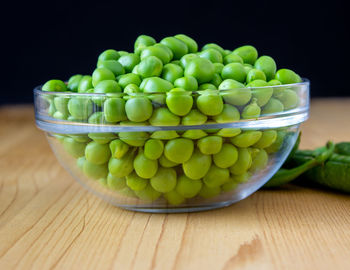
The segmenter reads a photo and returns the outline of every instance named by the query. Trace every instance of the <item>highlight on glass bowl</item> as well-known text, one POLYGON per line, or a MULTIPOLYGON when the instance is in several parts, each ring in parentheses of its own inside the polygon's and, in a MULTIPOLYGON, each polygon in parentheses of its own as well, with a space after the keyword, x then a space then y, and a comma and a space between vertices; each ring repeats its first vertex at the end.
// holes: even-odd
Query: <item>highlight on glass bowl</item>
POLYGON ((309 82, 290 69, 278 69, 273 57, 258 54, 257 49, 249 45, 239 47, 231 51, 212 43, 206 44, 199 52, 197 42, 185 35, 180 34, 172 37, 167 37, 158 42, 150 36, 142 35, 135 40, 133 53, 109 49, 99 55, 96 68, 91 75, 74 75, 66 82, 59 80, 51 80, 34 89, 36 123, 46 134, 53 151, 62 165, 79 183, 98 196, 116 206, 132 210, 150 212, 181 212, 206 210, 226 206, 243 199, 262 187, 281 166, 290 152, 298 136, 300 124, 308 118, 309 102, 309 82))

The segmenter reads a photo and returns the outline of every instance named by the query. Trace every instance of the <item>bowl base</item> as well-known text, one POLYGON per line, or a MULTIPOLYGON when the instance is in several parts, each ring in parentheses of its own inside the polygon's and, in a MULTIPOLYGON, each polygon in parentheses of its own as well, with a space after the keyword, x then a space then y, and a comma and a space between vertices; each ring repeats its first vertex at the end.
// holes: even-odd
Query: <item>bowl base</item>
POLYGON ((120 208, 127 210, 146 213, 181 213, 198 212, 212 210, 229 206, 236 202, 238 200, 233 200, 229 201, 213 203, 208 205, 195 206, 179 207, 166 207, 162 208, 148 207, 123 206, 117 206, 120 208))

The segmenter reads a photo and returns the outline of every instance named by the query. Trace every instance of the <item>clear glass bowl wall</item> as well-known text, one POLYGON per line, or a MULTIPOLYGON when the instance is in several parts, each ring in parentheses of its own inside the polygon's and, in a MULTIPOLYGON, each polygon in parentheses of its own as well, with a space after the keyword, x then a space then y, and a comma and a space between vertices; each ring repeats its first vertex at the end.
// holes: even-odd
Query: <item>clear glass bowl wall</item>
POLYGON ((205 210, 226 206, 243 199, 264 185, 281 166, 290 152, 297 138, 300 124, 308 118, 309 104, 309 82, 305 80, 301 83, 279 86, 221 90, 206 90, 186 93, 186 98, 191 97, 193 101, 190 113, 182 116, 171 113, 166 102, 169 93, 143 93, 135 95, 119 94, 86 94, 62 92, 44 92, 38 87, 34 90, 36 125, 45 132, 54 153, 62 165, 79 183, 98 196, 116 206, 132 210, 151 212, 180 212, 205 210), (137 98, 151 100, 152 107, 150 117, 146 121, 138 122, 131 121, 132 113, 123 111, 128 100, 137 98), (212 99, 223 103, 222 112, 218 115, 205 115, 205 119, 198 116, 197 112, 210 111, 210 106, 200 106, 198 100, 212 99), (243 117, 245 108, 252 103, 259 104, 260 114, 252 117, 243 117), (158 154, 153 151, 151 160, 145 154, 154 145, 158 146, 158 154), (110 110, 106 105, 110 103, 123 109, 110 110))

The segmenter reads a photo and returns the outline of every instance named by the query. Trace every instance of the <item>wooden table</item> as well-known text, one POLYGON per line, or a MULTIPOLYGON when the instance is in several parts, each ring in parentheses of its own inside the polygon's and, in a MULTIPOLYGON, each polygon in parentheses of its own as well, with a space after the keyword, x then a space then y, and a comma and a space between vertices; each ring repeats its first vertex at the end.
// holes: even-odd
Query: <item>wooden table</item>
MULTIPOLYGON (((150 214, 125 211, 109 205, 86 191, 58 164, 42 132, 35 128, 31 106, 0 107, 0 269, 162 269, 346 269, 350 269, 350 196, 323 190, 314 190, 290 185, 280 190, 262 190, 242 201, 224 209, 191 214, 150 214)), ((310 120, 303 127, 302 148, 311 148, 322 145, 329 139, 336 141, 350 140, 350 99, 313 100, 310 120)))

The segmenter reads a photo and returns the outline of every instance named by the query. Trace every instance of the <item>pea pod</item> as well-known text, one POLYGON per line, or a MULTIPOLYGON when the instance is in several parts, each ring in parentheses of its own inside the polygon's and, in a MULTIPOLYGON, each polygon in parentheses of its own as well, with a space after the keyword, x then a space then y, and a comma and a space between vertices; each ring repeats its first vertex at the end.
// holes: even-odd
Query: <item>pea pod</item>
MULTIPOLYGON (((328 141, 326 150, 319 153, 315 156, 305 156, 302 154, 298 154, 298 150, 293 157, 293 161, 295 161, 299 166, 289 169, 282 168, 263 186, 268 187, 274 187, 282 185, 292 181, 302 174, 315 167, 322 164, 331 157, 335 147, 334 143, 328 141)), ((309 176, 316 181, 321 174, 317 175, 317 173, 311 175, 309 171, 309 176)), ((350 169, 350 157, 348 165, 350 169)), ((350 190, 350 183, 349 185, 349 192, 350 190)), ((329 181, 330 183, 334 181, 329 181)))

